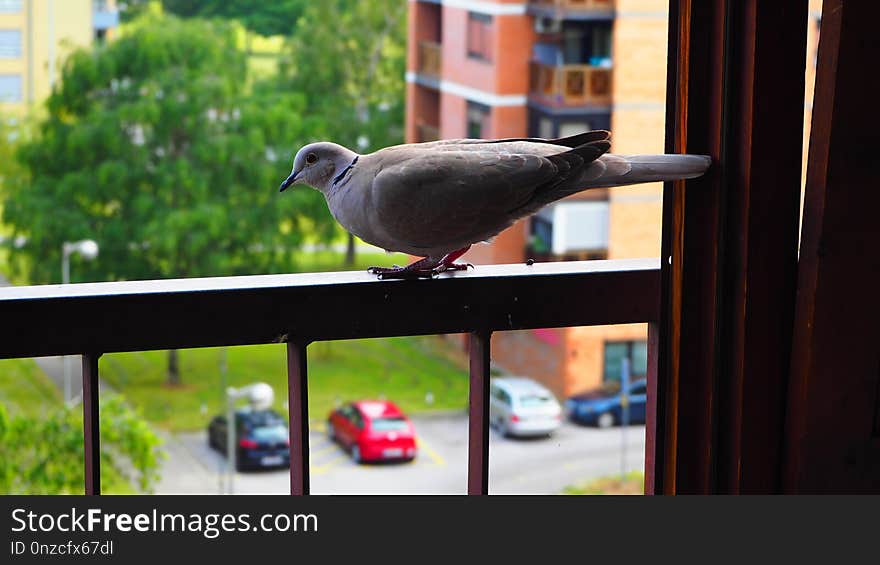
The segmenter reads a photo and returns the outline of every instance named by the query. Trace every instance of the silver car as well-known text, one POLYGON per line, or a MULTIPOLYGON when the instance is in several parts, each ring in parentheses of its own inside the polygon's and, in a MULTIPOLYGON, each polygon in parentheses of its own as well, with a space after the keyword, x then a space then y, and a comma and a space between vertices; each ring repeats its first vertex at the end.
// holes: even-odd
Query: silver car
POLYGON ((562 409, 555 396, 545 387, 531 379, 523 377, 493 378, 490 383, 490 422, 503 436, 525 436, 550 435, 561 425, 562 409))

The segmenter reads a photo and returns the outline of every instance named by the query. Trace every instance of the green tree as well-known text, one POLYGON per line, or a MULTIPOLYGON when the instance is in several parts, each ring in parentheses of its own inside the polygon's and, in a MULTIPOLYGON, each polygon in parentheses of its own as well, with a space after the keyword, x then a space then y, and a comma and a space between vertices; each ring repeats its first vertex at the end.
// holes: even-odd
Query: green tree
MULTIPOLYGON (((298 22, 295 32, 289 40, 279 65, 279 82, 282 89, 304 95, 306 115, 321 118, 310 124, 309 130, 317 137, 328 139, 362 152, 367 152, 403 142, 403 119, 405 103, 406 0, 329 0, 321 3, 309 3, 298 22)), ((349 237, 348 263, 353 263, 353 239, 349 237)))
MULTIPOLYGON (((15 158, 16 149, 26 138, 28 131, 28 123, 17 116, 0 116, 0 219, 2 219, 3 200, 7 190, 7 185, 26 174, 25 170, 15 158)), ((8 279, 18 282, 11 277, 13 269, 9 266, 10 260, 8 250, 16 244, 15 238, 11 236, 12 230, 0 223, 0 273, 8 279)), ((17 258, 20 262, 22 257, 17 258)))
MULTIPOLYGON (((8 184, 3 217, 14 233, 28 237, 28 245, 16 252, 28 257, 29 280, 36 283, 58 282, 62 242, 92 237, 101 245, 98 260, 73 265, 74 280, 112 280, 225 275, 276 272, 291 268, 293 250, 302 242, 303 222, 327 235, 333 223, 318 193, 299 190, 281 199, 275 187, 289 168, 289 154, 301 144, 303 97, 264 89, 247 93, 247 68, 244 54, 236 48, 234 30, 227 24, 149 14, 122 29, 121 38, 92 50, 78 50, 65 61, 61 79, 47 102, 47 116, 17 154, 25 172, 8 184)), ((177 354, 169 353, 169 382, 179 383, 177 354)))
POLYGON ((17 176, 20 172, 16 170, 20 167, 14 157, 15 146, 21 141, 20 137, 23 128, 18 118, 11 116, 8 117, 0 115, 0 196, 8 178, 17 176))
MULTIPOLYGON (((194 18, 218 18, 238 20, 249 30, 264 36, 281 35, 290 35, 305 6, 308 4, 307 0, 223 0, 161 0, 161 6, 167 12, 181 17, 194 18)), ((124 19, 138 16, 148 9, 149 3, 155 3, 155 0, 128 0, 121 3, 124 19)))
MULTIPOLYGON (((51 411, 40 417, 8 414, 4 406, 0 403, 0 492, 7 494, 50 494, 81 493, 84 485, 82 410, 66 407, 57 411, 51 411)), ((150 492, 159 478, 159 466, 164 453, 160 448, 161 440, 142 418, 125 405, 119 397, 113 396, 101 402, 100 418, 102 470, 112 468, 119 474, 126 475, 129 468, 134 471, 134 480, 141 491, 150 492)))

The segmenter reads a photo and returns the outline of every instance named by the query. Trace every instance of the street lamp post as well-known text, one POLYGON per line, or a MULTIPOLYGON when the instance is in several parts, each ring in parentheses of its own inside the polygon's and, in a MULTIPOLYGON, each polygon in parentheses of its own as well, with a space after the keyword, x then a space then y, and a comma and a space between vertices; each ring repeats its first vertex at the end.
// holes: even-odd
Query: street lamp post
POLYGON ((253 408, 260 410, 269 408, 274 401, 274 392, 271 386, 265 383, 258 382, 238 389, 231 387, 226 388, 227 406, 226 424, 227 432, 227 464, 228 478, 227 485, 229 494, 233 494, 234 488, 235 461, 236 457, 235 442, 236 431, 235 412, 235 402, 240 399, 247 399, 253 408))
MULTIPOLYGON (((62 284, 69 284, 70 280, 70 256, 75 253, 87 260, 93 260, 98 256, 99 250, 98 244, 92 240, 87 239, 74 242, 64 242, 62 248, 62 284)), ((65 402, 70 403, 72 399, 71 370, 70 365, 70 357, 66 355, 63 358, 64 380, 64 396, 65 402)))

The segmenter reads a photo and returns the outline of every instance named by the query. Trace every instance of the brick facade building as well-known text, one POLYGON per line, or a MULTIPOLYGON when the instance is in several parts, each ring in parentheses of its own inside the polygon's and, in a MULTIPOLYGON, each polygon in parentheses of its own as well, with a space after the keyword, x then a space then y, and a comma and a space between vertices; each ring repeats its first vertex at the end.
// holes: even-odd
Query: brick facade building
MULTIPOLYGON (((545 0, 528 2, 497 0, 411 0, 409 14, 406 137, 408 143, 442 138, 557 137, 594 129, 612 129, 613 153, 663 153, 664 135, 668 21, 666 0, 545 0)), ((585 192, 556 204, 504 231, 491 244, 474 246, 464 258, 476 264, 521 262, 530 257, 540 260, 658 257, 660 252, 662 183, 585 192)), ((542 380, 561 398, 618 377, 622 357, 629 357, 636 378, 646 370, 646 324, 603 327, 586 327, 496 333, 493 337, 493 361, 504 370, 542 380)), ((811 0, 811 22, 816 20, 822 0, 811 0)), ((817 29, 811 29, 810 45, 814 47, 817 29)))

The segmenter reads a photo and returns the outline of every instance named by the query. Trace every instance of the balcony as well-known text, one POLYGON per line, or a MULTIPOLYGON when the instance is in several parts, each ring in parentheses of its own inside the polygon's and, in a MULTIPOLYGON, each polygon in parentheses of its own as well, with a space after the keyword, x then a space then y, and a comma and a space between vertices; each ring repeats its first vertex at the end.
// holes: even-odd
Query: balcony
POLYGON ((612 69, 580 64, 554 65, 532 62, 530 66, 530 94, 540 103, 551 106, 606 106, 611 104, 612 69))
POLYGON ((419 42, 418 47, 418 71, 420 74, 435 78, 440 78, 441 72, 441 44, 437 42, 424 40, 419 42))
POLYGON ((439 127, 421 121, 417 126, 418 136, 418 142, 425 142, 436 141, 440 139, 440 131, 439 127))
MULTIPOLYGON (((0 311, 16 324, 0 325, 0 359, 73 354, 82 355, 86 494, 100 494, 100 437, 98 413, 98 360, 102 353, 130 351, 286 342, 290 410, 291 494, 309 494, 308 371, 306 349, 313 341, 451 333, 470 333, 470 372, 468 494, 488 493, 488 393, 490 370, 490 335, 495 331, 656 321, 659 317, 660 273, 658 260, 601 261, 482 266, 473 271, 421 281, 381 281, 363 272, 327 273, 53 285, 0 288, 0 311)), ((656 338, 648 354, 655 360, 656 338)))
POLYGON ((614 18, 615 0, 532 0, 529 4, 529 13, 539 16, 558 19, 587 20, 599 20, 610 19, 614 18))

